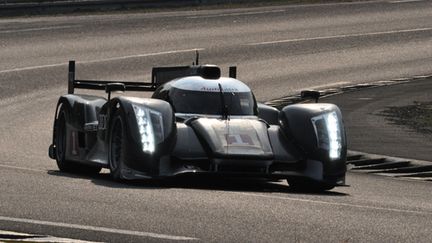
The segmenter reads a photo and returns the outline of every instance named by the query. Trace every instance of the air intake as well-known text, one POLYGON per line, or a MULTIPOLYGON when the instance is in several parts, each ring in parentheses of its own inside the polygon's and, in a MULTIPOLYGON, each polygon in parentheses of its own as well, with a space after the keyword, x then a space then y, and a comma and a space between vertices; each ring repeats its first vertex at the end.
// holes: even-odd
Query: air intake
POLYGON ((219 79, 221 76, 221 71, 219 67, 215 65, 202 65, 204 66, 199 66, 197 71, 198 75, 204 78, 205 79, 219 79))

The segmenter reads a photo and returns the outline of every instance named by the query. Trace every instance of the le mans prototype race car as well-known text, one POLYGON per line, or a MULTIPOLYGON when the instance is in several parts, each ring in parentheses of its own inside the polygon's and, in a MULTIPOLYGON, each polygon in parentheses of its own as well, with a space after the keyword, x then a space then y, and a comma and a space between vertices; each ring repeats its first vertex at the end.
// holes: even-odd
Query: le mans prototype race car
MULTIPOLYGON (((287 179, 290 186, 295 189, 321 191, 331 189, 345 184, 347 145, 340 109, 333 104, 315 103, 295 104, 289 105, 280 110, 257 102, 250 88, 242 82, 236 79, 236 67, 229 67, 229 77, 222 77, 220 68, 213 65, 198 65, 198 58, 192 66, 160 67, 153 68, 151 82, 127 82, 84 80, 75 80, 75 61, 69 61, 68 93, 59 98, 55 114, 52 144, 49 148, 49 157, 56 160, 60 171, 80 173, 99 173, 102 167, 109 168, 113 179, 138 179, 161 178, 189 173, 264 178, 271 180, 287 179), (152 98, 144 98, 123 96, 111 97, 113 91, 154 91, 152 98), (86 89, 105 90, 108 97, 74 94, 77 88, 86 89)), ((313 92, 303 92, 304 96, 314 96, 317 100, 320 95, 313 92)))

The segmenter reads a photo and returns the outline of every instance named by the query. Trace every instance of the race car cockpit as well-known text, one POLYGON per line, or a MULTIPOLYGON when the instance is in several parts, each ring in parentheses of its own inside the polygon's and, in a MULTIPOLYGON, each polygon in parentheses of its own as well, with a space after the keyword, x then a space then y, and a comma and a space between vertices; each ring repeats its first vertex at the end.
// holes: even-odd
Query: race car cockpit
POLYGON ((250 89, 240 81, 230 78, 221 78, 216 80, 206 79, 196 76, 177 79, 165 85, 170 86, 166 99, 172 106, 176 113, 198 114, 213 115, 231 115, 246 116, 257 115, 257 111, 256 102, 250 89))

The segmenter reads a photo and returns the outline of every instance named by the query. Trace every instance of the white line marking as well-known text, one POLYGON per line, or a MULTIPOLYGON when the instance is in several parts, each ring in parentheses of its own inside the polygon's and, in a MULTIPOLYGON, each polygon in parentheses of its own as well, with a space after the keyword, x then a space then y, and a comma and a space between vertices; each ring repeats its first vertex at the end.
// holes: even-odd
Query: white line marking
POLYGON ((179 50, 160 52, 152 53, 140 54, 132 55, 117 57, 108 58, 93 60, 78 62, 83 64, 92 63, 103 62, 110 61, 127 59, 132 58, 146 57, 153 56, 170 54, 183 53, 187 52, 200 51, 204 50, 204 48, 196 48, 192 49, 179 50))
POLYGON ((42 242, 40 243, 47 242, 51 242, 72 243, 96 243, 98 242, 90 241, 85 241, 74 239, 63 238, 55 237, 47 235, 31 234, 9 231, 0 230, 0 235, 2 235, 2 240, 8 239, 8 243, 11 238, 14 238, 19 237, 16 239, 21 239, 22 236, 23 240, 24 241, 17 241, 20 242, 30 242, 25 240, 24 239, 24 238, 28 240, 28 239, 32 238, 31 242, 42 242))
POLYGON ((0 220, 21 223, 25 223, 29 224, 50 226, 66 228, 100 232, 120 234, 135 236, 155 238, 167 240, 186 241, 199 240, 199 238, 188 237, 184 236, 179 236, 163 234, 156 233, 135 231, 109 228, 86 225, 71 224, 67 223, 45 221, 29 219, 21 218, 16 218, 0 216, 0 220))
POLYGON ((28 168, 15 166, 0 164, 0 167, 14 169, 29 171, 36 172, 45 172, 47 171, 36 169, 28 168))
POLYGON ((388 2, 392 4, 401 3, 406 3, 417 2, 421 2, 424 0, 397 0, 395 1, 390 1, 388 2))
POLYGON ((283 7, 284 9, 273 10, 261 11, 250 12, 238 13, 215 14, 213 15, 201 15, 191 16, 185 17, 189 19, 206 18, 220 17, 229 16, 236 16, 247 15, 260 14, 269 13, 282 12, 286 12, 287 9, 300 8, 315 8, 329 6, 350 5, 362 5, 374 3, 380 3, 383 1, 381 0, 369 0, 371 1, 349 2, 332 3, 310 4, 295 4, 287 6, 275 6, 280 8, 283 7))
POLYGON ((56 26, 48 27, 30 28, 25 29, 7 30, 0 30, 0 33, 10 33, 25 32, 36 31, 47 30, 64 29, 77 27, 81 27, 78 25, 68 25, 64 26, 56 26))
POLYGON ((391 208, 379 207, 363 205, 360 205, 344 203, 330 202, 314 200, 306 199, 294 198, 270 195, 266 195, 250 193, 236 192, 228 192, 231 193, 248 196, 260 197, 272 199, 276 199, 294 201, 310 203, 337 206, 352 207, 356 208, 369 209, 386 211, 402 213, 409 213, 425 215, 432 215, 432 210, 431 212, 427 211, 419 211, 411 210, 399 209, 391 208))
MULTIPOLYGON (((132 55, 116 57, 105 58, 78 62, 80 64, 85 64, 103 62, 118 60, 128 59, 133 58, 145 57, 161 55, 172 54, 189 52, 196 51, 201 51, 205 49, 203 48, 194 48, 196 49, 191 49, 179 50, 149 53, 132 55)), ((34 66, 17 68, 5 70, 1 70, 0 73, 1 74, 5 73, 22 71, 38 69, 54 67, 65 66, 69 64, 67 62, 65 63, 50 64, 44 65, 34 66)))
POLYGON ((257 11, 253 12, 235 13, 230 13, 220 14, 210 15, 194 16, 186 17, 189 19, 208 18, 211 18, 229 16, 239 16, 250 15, 261 14, 272 13, 285 12, 285 10, 269 10, 267 11, 257 11))
POLYGON ((319 85, 315 86, 307 87, 309 89, 317 89, 326 88, 337 87, 341 87, 343 85, 349 84, 352 82, 348 82, 342 81, 340 82, 336 82, 328 84, 319 85))
POLYGON ((53 67, 64 66, 69 64, 67 63, 59 63, 57 64, 52 64, 44 65, 34 66, 18 68, 10 69, 6 70, 2 70, 1 69, 0 74, 5 73, 21 71, 31 70, 35 69, 39 69, 53 67))
POLYGON ((365 33, 351 34, 341 35, 327 36, 315 37, 305 38, 289 39, 273 41, 251 43, 245 44, 248 45, 253 46, 262 45, 275 44, 282 43, 299 42, 303 41, 320 40, 332 39, 341 38, 356 37, 367 36, 382 35, 389 34, 406 33, 428 31, 432 30, 432 28, 418 28, 414 29, 397 30, 391 31, 373 32, 365 33))

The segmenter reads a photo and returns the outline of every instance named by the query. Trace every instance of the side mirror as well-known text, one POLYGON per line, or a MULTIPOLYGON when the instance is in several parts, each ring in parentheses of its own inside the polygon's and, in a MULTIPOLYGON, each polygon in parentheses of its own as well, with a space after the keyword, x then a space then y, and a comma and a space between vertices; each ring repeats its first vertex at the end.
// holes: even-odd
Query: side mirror
POLYGON ((303 90, 305 91, 301 91, 301 98, 304 99, 311 99, 315 100, 315 101, 317 104, 320 96, 320 92, 319 91, 309 90, 303 90))
POLYGON ((105 87, 105 92, 108 93, 108 100, 110 100, 111 92, 115 92, 117 91, 124 92, 125 90, 125 85, 122 83, 107 83, 105 87))

